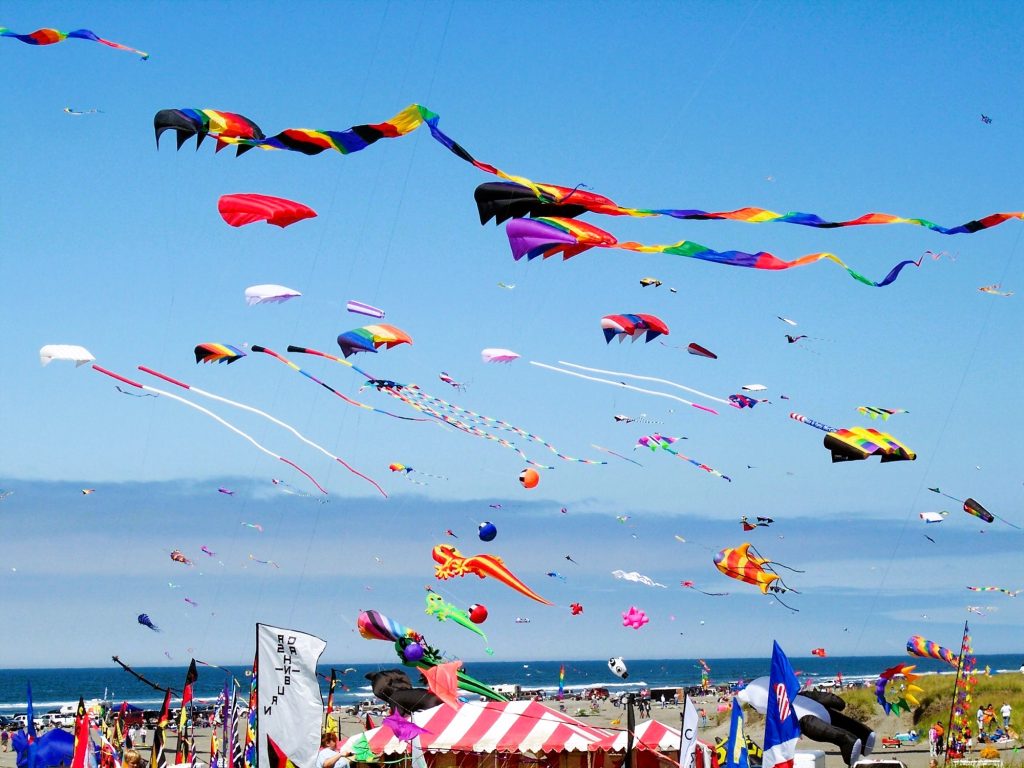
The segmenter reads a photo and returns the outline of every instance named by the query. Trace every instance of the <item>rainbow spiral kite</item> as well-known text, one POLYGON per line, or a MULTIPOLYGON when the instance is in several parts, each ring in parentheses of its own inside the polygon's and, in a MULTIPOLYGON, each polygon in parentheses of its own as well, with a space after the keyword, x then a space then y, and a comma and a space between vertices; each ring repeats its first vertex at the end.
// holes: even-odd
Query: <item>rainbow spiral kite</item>
POLYGON ((906 647, 907 651, 910 655, 924 658, 930 658, 946 662, 952 666, 957 668, 959 661, 959 657, 950 650, 924 638, 918 635, 913 635, 908 639, 906 647))
POLYGON ((24 34, 16 33, 5 27, 0 27, 0 37, 9 37, 17 39, 26 44, 40 46, 55 44, 70 38, 75 39, 81 39, 96 42, 120 50, 139 54, 142 60, 149 59, 149 54, 144 52, 121 44, 98 37, 95 33, 87 29, 80 29, 69 32, 64 32, 51 28, 42 28, 30 33, 24 34))

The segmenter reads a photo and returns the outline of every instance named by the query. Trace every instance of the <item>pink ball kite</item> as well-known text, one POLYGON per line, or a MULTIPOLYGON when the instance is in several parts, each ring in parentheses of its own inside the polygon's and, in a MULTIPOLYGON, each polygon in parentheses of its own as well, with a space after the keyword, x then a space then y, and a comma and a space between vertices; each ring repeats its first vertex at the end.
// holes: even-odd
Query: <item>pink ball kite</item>
POLYGON ((632 605, 627 611, 622 613, 623 626, 635 629, 639 629, 649 622, 649 618, 644 611, 632 605))

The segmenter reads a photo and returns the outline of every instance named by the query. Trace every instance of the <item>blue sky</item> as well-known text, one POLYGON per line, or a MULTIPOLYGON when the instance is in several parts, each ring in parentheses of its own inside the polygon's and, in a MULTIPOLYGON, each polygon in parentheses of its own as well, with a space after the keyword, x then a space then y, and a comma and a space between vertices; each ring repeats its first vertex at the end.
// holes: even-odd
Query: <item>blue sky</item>
MULTIPOLYGON (((214 661, 245 662, 254 620, 300 626, 327 638, 330 657, 372 660, 391 654, 352 633, 357 610, 372 607, 420 629, 466 659, 481 657, 474 635, 421 619, 423 586, 433 582, 429 551, 451 527, 464 553, 495 552, 557 608, 545 608, 489 581, 445 582, 443 595, 460 604, 486 602, 495 656, 559 657, 570 642, 577 657, 758 654, 736 629, 753 621, 785 645, 809 641, 840 653, 898 653, 913 631, 954 643, 969 604, 999 608, 976 621, 978 652, 1018 651, 1018 601, 966 592, 968 583, 1020 587, 1019 532, 999 523, 987 527, 926 489, 937 485, 1021 524, 1022 481, 1017 460, 1020 300, 979 293, 989 283, 1021 291, 1020 222, 957 238, 907 226, 815 230, 783 225, 586 217, 621 238, 661 244, 688 238, 718 249, 768 250, 786 259, 827 249, 876 279, 898 261, 944 250, 885 289, 866 288, 829 263, 771 274, 658 255, 599 250, 562 262, 514 263, 501 228, 478 226, 471 190, 490 178, 452 157, 424 133, 380 143, 354 156, 227 152, 152 144, 152 115, 161 108, 192 107, 242 112, 271 135, 289 126, 334 129, 385 120, 413 101, 439 112, 444 130, 482 160, 542 182, 590 186, 626 205, 727 210, 749 205, 845 218, 877 210, 952 224, 1021 206, 1020 8, 1010 4, 644 4, 292 4, 106 3, 6 3, 1 24, 17 31, 81 27, 151 53, 150 61, 80 40, 39 49, 0 39, 0 64, 12 77, 0 117, 6 148, 0 196, 6 364, 0 367, 0 486, 15 492, 0 503, 0 588, 13 597, 32 645, 24 665, 101 663, 115 652, 144 664, 200 650, 214 661), (194 366, 192 347, 206 341, 336 349, 334 337, 365 322, 343 310, 348 298, 379 305, 416 343, 356 359, 366 369, 538 433, 569 455, 608 458, 608 466, 571 465, 518 438, 530 457, 555 464, 532 492, 518 486, 521 458, 496 444, 429 424, 401 422, 350 407, 270 358, 253 355, 231 366, 194 366), (311 491, 309 483, 211 420, 165 398, 128 398, 90 369, 37 363, 45 343, 84 344, 104 366, 132 376, 140 363, 276 415, 383 483, 389 501, 278 427, 236 410, 193 398, 309 470, 331 493, 327 505, 280 493, 271 477, 311 491), (767 385, 772 404, 713 416, 661 399, 559 376, 527 364, 566 361, 669 379, 724 397, 753 382, 767 385), (836 426, 873 425, 854 410, 863 404, 909 409, 883 425, 919 453, 917 462, 831 464, 818 432, 786 418, 791 409, 836 426), (746 535, 766 556, 807 572, 787 575, 795 615, 713 569, 713 552, 746 541, 737 521, 743 515, 771 515, 777 525, 746 535), (218 196, 251 191, 299 199, 320 216, 288 228, 226 226, 215 211, 218 196), (649 311, 668 322, 672 346, 696 341, 720 355, 713 362, 658 343, 606 346, 597 323, 604 314, 649 311), (631 453, 637 437, 653 430, 686 438, 682 450, 733 477, 729 484, 664 453, 631 453), (282 283, 304 293, 285 305, 246 307, 242 291, 254 283, 282 283), (70 646, 58 629, 77 619, 115 628, 70 646), (386 469, 395 461, 448 478, 417 487, 386 469), (664 591, 614 581, 612 569, 639 570, 670 586, 664 591), (511 347, 523 356, 507 367, 480 363, 482 347, 511 347), (618 626, 618 614, 635 603, 653 616, 638 633, 618 626), (936 508, 952 512, 927 541, 917 513, 936 508), (499 524, 499 538, 485 546, 473 533, 486 518, 499 524), (683 578, 731 596, 708 599, 677 587, 683 578), (166 557, 175 547, 205 563, 187 570, 166 557), (165 629, 156 636, 133 624, 143 610, 165 629), (641 460, 643 468, 593 451, 594 443, 641 460), (657 426, 615 424, 618 412, 659 421, 657 426), (442 370, 467 383, 464 393, 437 381, 442 370), (280 570, 254 566, 248 553, 281 563, 280 570), (661 289, 638 286, 648 274, 665 281, 661 289), (571 601, 585 603, 584 617, 568 616, 571 601), (813 337, 789 346, 787 331, 813 337), (64 106, 103 114, 67 116, 64 106)), ((399 407, 340 366, 303 358, 299 362, 343 392, 382 408, 399 407)))

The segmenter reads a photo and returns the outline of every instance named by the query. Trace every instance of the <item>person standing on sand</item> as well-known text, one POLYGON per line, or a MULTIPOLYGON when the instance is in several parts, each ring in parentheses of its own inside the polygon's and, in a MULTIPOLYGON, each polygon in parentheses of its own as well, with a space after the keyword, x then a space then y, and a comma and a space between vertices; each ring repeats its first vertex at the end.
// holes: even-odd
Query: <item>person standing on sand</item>
POLYGON ((933 724, 929 729, 928 733, 929 751, 930 756, 933 758, 937 757, 938 753, 938 737, 936 729, 933 724))
POLYGON ((993 705, 991 703, 986 706, 984 713, 984 723, 986 731, 995 728, 995 714, 993 705))
POLYGON ((1009 728, 1012 711, 1012 707, 1005 701, 1000 710, 1004 729, 1008 729, 1009 728))

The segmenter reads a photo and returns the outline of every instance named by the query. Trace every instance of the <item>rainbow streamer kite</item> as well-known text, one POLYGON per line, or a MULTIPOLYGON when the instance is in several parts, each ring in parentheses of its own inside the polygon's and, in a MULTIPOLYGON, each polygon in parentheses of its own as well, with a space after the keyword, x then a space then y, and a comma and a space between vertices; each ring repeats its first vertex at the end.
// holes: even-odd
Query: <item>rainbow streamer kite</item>
POLYGON ((121 44, 98 37, 95 33, 87 29, 80 29, 69 32, 64 32, 51 28, 43 28, 27 34, 18 34, 5 27, 0 27, 0 37, 9 37, 17 39, 26 44, 38 46, 44 46, 58 43, 68 39, 81 39, 96 42, 120 50, 139 54, 142 60, 149 59, 149 54, 144 52, 121 44))
MULTIPOLYGON (((908 218, 885 213, 867 213, 850 220, 826 220, 813 213, 793 212, 782 214, 756 207, 746 207, 731 211, 706 211, 697 209, 633 208, 620 206, 608 197, 580 189, 535 182, 527 178, 506 173, 476 158, 439 128, 440 115, 421 105, 411 104, 386 122, 353 126, 343 131, 304 129, 287 129, 269 139, 260 133, 247 135, 224 131, 207 131, 221 142, 235 144, 241 152, 253 147, 268 150, 287 150, 313 156, 330 149, 346 155, 360 151, 381 139, 405 136, 425 124, 435 140, 459 158, 481 170, 510 182, 486 184, 476 194, 482 224, 494 216, 499 223, 512 216, 547 215, 575 216, 587 211, 605 215, 643 217, 664 216, 684 220, 729 220, 750 223, 785 223, 824 229, 870 225, 907 224, 920 226, 945 235, 968 234, 990 228, 1012 219, 1024 219, 1024 212, 995 213, 954 227, 945 227, 922 218, 908 218)), ((162 111, 194 114, 209 113, 215 110, 182 109, 162 111)))
POLYGON ((906 646, 908 654, 923 658, 930 658, 945 662, 953 667, 957 667, 959 662, 959 657, 950 650, 924 638, 918 635, 913 635, 908 640, 906 646))
POLYGON ((1005 588, 996 586, 967 586, 966 588, 971 591, 980 592, 1001 592, 1010 597, 1015 597, 1023 590, 1009 590, 1005 588))
POLYGON ((592 248, 613 248, 644 253, 663 253, 739 267, 776 271, 784 270, 826 260, 838 265, 857 281, 873 287, 884 287, 894 282, 904 267, 909 265, 920 266, 922 260, 906 260, 899 263, 880 281, 871 280, 848 266, 835 254, 824 252, 812 253, 791 261, 785 261, 768 252, 716 251, 700 244, 684 240, 674 244, 646 245, 630 241, 621 243, 613 235, 590 224, 565 218, 546 217, 533 219, 516 219, 508 223, 506 230, 514 260, 520 260, 525 256, 529 261, 539 256, 545 259, 560 253, 565 260, 592 248))

